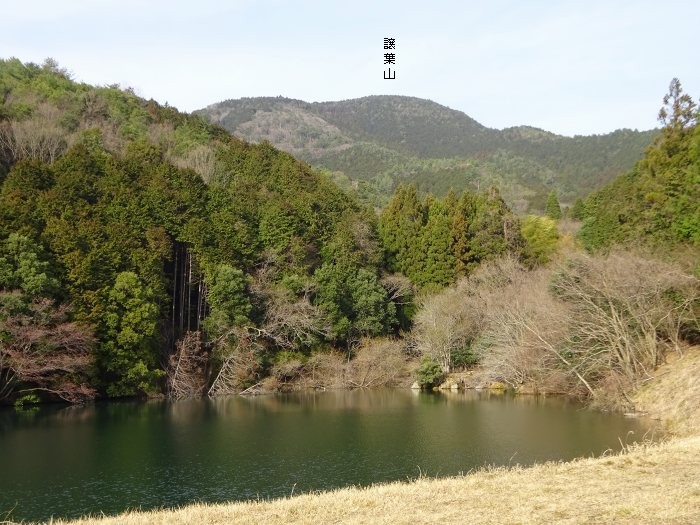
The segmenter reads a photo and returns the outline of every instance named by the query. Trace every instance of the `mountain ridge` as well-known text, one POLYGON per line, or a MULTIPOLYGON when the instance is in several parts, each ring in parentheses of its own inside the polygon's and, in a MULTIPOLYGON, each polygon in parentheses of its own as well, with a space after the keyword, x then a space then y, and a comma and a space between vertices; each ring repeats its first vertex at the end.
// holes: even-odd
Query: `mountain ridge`
POLYGON ((195 112, 240 137, 253 142, 267 141, 316 167, 330 172, 336 181, 348 188, 356 188, 361 198, 381 206, 400 182, 414 182, 422 191, 443 194, 451 187, 457 190, 494 185, 498 186, 511 206, 520 212, 537 211, 543 207, 546 194, 555 189, 565 203, 586 195, 632 167, 659 131, 623 129, 600 135, 567 137, 525 124, 496 130, 483 125, 465 113, 427 99, 390 95, 372 95, 343 101, 311 102, 284 97, 251 97, 223 100, 195 112))

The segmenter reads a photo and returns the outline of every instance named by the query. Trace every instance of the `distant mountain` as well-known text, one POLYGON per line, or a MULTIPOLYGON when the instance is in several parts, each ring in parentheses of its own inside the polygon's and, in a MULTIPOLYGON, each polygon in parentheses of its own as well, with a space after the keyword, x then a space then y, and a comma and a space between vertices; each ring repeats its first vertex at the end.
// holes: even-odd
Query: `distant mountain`
POLYGON ((337 182, 356 191, 362 198, 380 207, 399 182, 413 182, 422 190, 442 195, 452 188, 456 190, 497 185, 511 207, 519 212, 542 211, 547 193, 556 190, 562 203, 570 203, 598 188, 632 167, 658 132, 654 130, 641 132, 625 129, 602 135, 564 137, 531 126, 519 126, 499 130, 486 127, 463 113, 424 99, 400 96, 370 96, 346 101, 314 103, 280 97, 242 98, 213 104, 197 112, 238 136, 252 142, 267 141, 317 167, 329 171, 337 182))

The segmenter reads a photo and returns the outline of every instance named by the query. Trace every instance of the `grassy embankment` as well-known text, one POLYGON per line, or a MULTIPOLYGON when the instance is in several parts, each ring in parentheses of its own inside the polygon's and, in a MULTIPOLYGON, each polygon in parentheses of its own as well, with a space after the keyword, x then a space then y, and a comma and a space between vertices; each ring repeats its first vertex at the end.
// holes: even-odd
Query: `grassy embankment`
POLYGON ((393 483, 364 488, 349 488, 270 501, 258 501, 212 505, 196 504, 177 509, 127 513, 115 517, 85 518, 71 523, 78 524, 215 523, 519 523, 700 523, 700 354, 700 348, 696 348, 658 369, 654 379, 639 392, 635 400, 640 408, 656 419, 671 433, 669 439, 659 444, 635 445, 618 454, 577 460, 565 463, 548 463, 525 468, 489 468, 459 477, 393 483))

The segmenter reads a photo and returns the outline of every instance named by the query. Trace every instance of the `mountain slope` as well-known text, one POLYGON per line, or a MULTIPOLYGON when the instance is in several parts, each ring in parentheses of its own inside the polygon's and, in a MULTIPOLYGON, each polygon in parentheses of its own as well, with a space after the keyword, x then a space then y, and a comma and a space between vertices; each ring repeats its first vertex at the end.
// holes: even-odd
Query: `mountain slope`
POLYGON ((248 98, 226 101, 210 106, 197 112, 240 137, 256 142, 266 140, 320 168, 332 171, 336 180, 356 189, 361 197, 381 206, 399 182, 415 182, 421 190, 443 194, 451 187, 457 190, 496 185, 512 207, 521 212, 541 209, 548 191, 556 190, 564 202, 583 196, 631 168, 657 133, 620 130, 604 135, 565 137, 527 126, 514 127, 501 130, 487 128, 465 114, 428 100, 399 96, 370 96, 357 99, 334 102, 311 103, 285 98, 248 98))
POLYGON ((250 145, 201 119, 135 96, 133 92, 78 83, 51 61, 42 66, 0 59, 0 403, 33 392, 74 402, 98 395, 127 396, 158 392, 175 388, 195 394, 210 386, 218 392, 241 390, 273 366, 279 350, 308 352, 336 344, 343 347, 349 338, 394 333, 397 308, 380 282, 382 254, 373 213, 307 165, 267 144, 250 145), (250 376, 215 374, 234 359, 238 368, 245 359, 250 376), (192 364, 184 379, 179 375, 181 359, 192 364))
MULTIPOLYGON (((608 249, 615 244, 647 245, 667 253, 679 246, 698 248, 700 244, 700 128, 694 102, 688 98, 685 104, 687 118, 682 119, 674 115, 675 120, 662 129, 662 133, 634 168, 587 197, 580 210, 583 225, 579 235, 587 249, 608 249)), ((667 113, 675 112, 672 106, 667 113)))

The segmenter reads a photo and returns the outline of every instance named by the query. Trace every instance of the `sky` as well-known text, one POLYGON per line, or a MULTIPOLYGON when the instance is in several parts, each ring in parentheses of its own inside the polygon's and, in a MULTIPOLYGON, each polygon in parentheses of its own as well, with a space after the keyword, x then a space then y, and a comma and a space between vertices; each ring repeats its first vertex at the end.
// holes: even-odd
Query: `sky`
POLYGON ((178 0, 14 0, 3 4, 0 37, 0 57, 40 63, 52 56, 79 81, 100 85, 118 84, 134 88, 137 94, 188 112, 225 99, 278 95, 310 101, 341 100, 379 94, 423 97, 464 112, 490 128, 529 125, 564 135, 603 133, 622 128, 649 129, 657 126, 656 116, 671 79, 676 76, 695 101, 700 97, 699 37, 700 2, 694 1, 553 1, 374 1, 178 0), (394 80, 384 80, 386 53, 395 53, 394 80), (396 50, 386 52, 382 46, 385 38, 395 38, 396 50))

